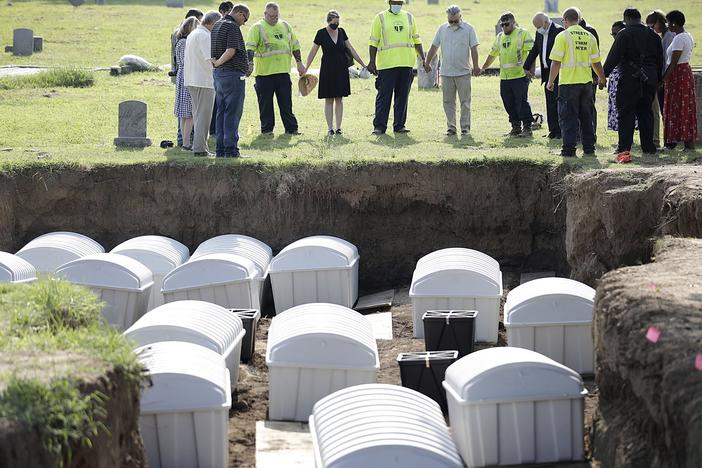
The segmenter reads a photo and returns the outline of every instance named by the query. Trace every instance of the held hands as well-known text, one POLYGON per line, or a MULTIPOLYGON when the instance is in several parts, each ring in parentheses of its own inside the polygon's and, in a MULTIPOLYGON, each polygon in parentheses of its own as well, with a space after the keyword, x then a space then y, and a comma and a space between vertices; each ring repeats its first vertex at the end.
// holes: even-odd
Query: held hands
POLYGON ((375 62, 372 62, 368 64, 367 68, 370 73, 374 75, 377 75, 377 70, 375 62))
POLYGON ((305 67, 302 63, 303 62, 297 62, 297 69, 300 76, 304 76, 307 72, 306 68, 305 67))
POLYGON ((432 69, 429 63, 426 62, 426 59, 423 63, 424 72, 429 73, 433 70, 432 69))

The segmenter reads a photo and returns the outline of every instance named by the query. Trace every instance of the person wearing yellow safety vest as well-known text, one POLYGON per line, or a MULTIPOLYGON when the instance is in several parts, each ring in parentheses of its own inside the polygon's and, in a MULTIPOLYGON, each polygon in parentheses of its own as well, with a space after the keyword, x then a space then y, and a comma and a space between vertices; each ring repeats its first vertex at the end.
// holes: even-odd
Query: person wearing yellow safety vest
POLYGON ((565 10, 563 14, 563 24, 566 29, 557 35, 550 57, 552 61, 547 89, 553 91, 555 87, 555 79, 559 78, 558 97, 559 122, 562 134, 562 144, 561 157, 575 157, 579 127, 581 135, 583 150, 586 155, 595 155, 595 134, 592 116, 593 99, 592 70, 597 74, 599 88, 603 89, 607 83, 601 63, 599 49, 595 37, 578 24, 581 18, 580 10, 573 7, 565 10))
POLYGON ((406 133, 410 131, 405 127, 409 94, 413 78, 413 68, 416 62, 416 55, 420 56, 424 69, 428 68, 414 17, 408 12, 402 10, 403 0, 389 0, 389 9, 378 13, 373 20, 369 42, 369 52, 370 58, 368 70, 377 76, 375 85, 377 90, 373 134, 377 135, 384 134, 387 128, 390 106, 394 93, 394 114, 393 129, 395 133, 406 133))
POLYGON ((272 135, 275 123, 273 100, 275 94, 286 134, 293 135, 299 135, 297 120, 292 109, 292 83, 290 78, 291 56, 295 59, 300 76, 304 75, 306 71, 302 62, 299 41, 288 23, 279 19, 279 7, 277 3, 269 2, 265 6, 264 19, 254 24, 250 29, 247 38, 246 45, 249 61, 255 63, 255 88, 258 100, 261 129, 262 135, 272 135))
POLYGON ((515 136, 532 137, 532 113, 528 98, 528 90, 530 82, 523 67, 525 61, 535 42, 528 31, 518 26, 512 12, 506 12, 501 15, 499 24, 503 30, 497 36, 491 50, 482 67, 483 71, 492 64, 498 56, 500 61, 500 94, 512 128, 508 135, 515 136))

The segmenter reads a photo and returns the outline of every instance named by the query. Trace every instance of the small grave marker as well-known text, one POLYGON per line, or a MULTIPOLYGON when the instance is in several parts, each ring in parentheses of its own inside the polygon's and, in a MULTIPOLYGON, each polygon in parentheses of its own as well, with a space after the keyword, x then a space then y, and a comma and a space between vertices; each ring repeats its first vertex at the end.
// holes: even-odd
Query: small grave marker
POLYGON ((184 6, 184 0, 166 0, 166 6, 168 7, 183 8, 184 6))
POLYGON ((32 55, 34 48, 34 38, 32 29, 22 28, 14 29, 13 36, 12 54, 16 56, 28 56, 32 55))
POLYGON ((124 101, 119 104, 119 114, 118 137, 114 139, 115 146, 132 147, 145 147, 151 145, 151 141, 147 136, 147 107, 146 103, 139 101, 124 101))
POLYGON ((43 37, 39 36, 35 36, 33 39, 33 52, 35 53, 42 52, 43 50, 43 37))

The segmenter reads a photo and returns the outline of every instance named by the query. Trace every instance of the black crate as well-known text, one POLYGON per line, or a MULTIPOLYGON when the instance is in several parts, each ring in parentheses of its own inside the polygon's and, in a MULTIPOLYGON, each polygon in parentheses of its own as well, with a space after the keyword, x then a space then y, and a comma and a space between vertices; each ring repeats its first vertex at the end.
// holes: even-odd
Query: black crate
POLYGON ((439 404, 443 412, 447 413, 447 406, 445 390, 442 385, 446 370, 452 363, 456 361, 458 355, 458 351, 432 351, 428 352, 418 352, 402 353, 398 355, 397 359, 400 369, 402 386, 415 390, 431 398, 439 404))
POLYGON ((240 362, 248 363, 252 359, 255 349, 255 339, 258 322, 261 316, 260 311, 255 309, 228 309, 237 315, 241 318, 246 333, 242 342, 241 355, 240 362))
POLYGON ((425 351, 458 350, 458 357, 460 358, 474 351, 475 335, 475 322, 478 315, 478 311, 456 310, 429 310, 422 317, 423 321, 425 340, 425 351))

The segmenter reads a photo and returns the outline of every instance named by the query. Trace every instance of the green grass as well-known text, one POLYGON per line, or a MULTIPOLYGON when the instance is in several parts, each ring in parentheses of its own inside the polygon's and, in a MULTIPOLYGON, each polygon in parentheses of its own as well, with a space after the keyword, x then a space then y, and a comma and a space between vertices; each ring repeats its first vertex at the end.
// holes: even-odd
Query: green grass
POLYGON ((104 395, 95 390, 82 394, 78 387, 83 382, 93 380, 111 369, 124 374, 131 385, 139 385, 143 375, 143 369, 137 362, 130 343, 117 331, 105 324, 101 314, 102 304, 88 289, 53 279, 47 279, 28 285, 0 285, 0 403, 0 420, 26 425, 41 436, 44 450, 60 464, 71 459, 71 447, 90 446, 90 438, 105 429, 99 421, 104 415, 104 395))
MULTIPOLYGON (((278 119, 275 138, 260 138, 257 105, 252 80, 247 80, 247 96, 240 131, 242 152, 252 158, 239 161, 194 161, 177 149, 160 150, 157 143, 164 139, 175 140, 176 121, 173 115, 174 88, 164 71, 110 77, 107 71, 98 71, 92 88, 47 88, 0 90, 0 151, 0 170, 12 170, 29 166, 44 168, 174 162, 178 164, 261 164, 278 166, 291 163, 315 164, 395 161, 484 160, 498 158, 528 158, 556 164, 564 161, 556 155, 560 144, 541 137, 546 131, 537 131, 532 141, 504 138, 509 126, 499 95, 499 80, 493 76, 473 79, 472 139, 447 138, 440 90, 419 91, 415 84, 410 97, 408 126, 413 132, 406 136, 371 137, 375 92, 372 80, 352 80, 352 96, 345 100, 344 136, 327 139, 322 102, 314 96, 294 96, 293 105, 303 136, 291 138, 284 136, 278 119), (117 133, 117 108, 121 100, 140 99, 148 104, 148 134, 155 146, 141 150, 120 150, 112 145, 117 133)), ((186 10, 166 8, 162 0, 108 0, 108 6, 96 6, 89 2, 75 9, 65 1, 17 1, 11 7, 1 6, 4 21, 0 27, 0 43, 10 43, 12 28, 30 25, 45 38, 44 52, 26 58, 0 54, 0 64, 97 67, 114 65, 122 54, 137 54, 156 64, 169 63, 169 35, 186 10)), ((282 16, 297 30, 306 56, 316 30, 323 25, 324 13, 331 8, 338 9, 350 38, 365 58, 368 32, 373 14, 384 7, 381 1, 366 0, 321 2, 293 0, 282 3, 282 16)), ((543 1, 529 0, 522 2, 491 1, 463 4, 465 18, 476 26, 481 39, 481 63, 491 44, 496 20, 502 10, 511 7, 523 25, 530 27, 531 15, 543 7, 543 1)), ((609 24, 618 18, 628 1, 593 0, 584 9, 584 16, 601 31, 603 50, 610 48, 609 24)), ((608 166, 617 134, 606 130, 606 93, 598 91, 598 158, 579 159, 570 163, 593 168, 608 166)), ((417 1, 405 7, 415 14, 425 45, 429 44, 436 28, 445 20, 444 9, 450 2, 436 6, 417 1)), ((636 164, 651 165, 685 162, 702 156, 700 152, 687 153, 676 151, 653 157, 635 157, 636 164)), ((541 84, 533 81, 529 95, 534 112, 546 114, 541 84)), ((699 1, 668 1, 666 8, 679 8, 691 15, 699 1)), ((254 21, 261 15, 265 1, 248 2, 254 21)), ((216 8, 219 2, 188 2, 187 7, 216 8)), ((646 1, 636 3, 644 13, 659 3, 646 1)), ((691 34, 702 37, 698 24, 691 20, 691 34)), ((700 63, 700 48, 696 48, 693 62, 700 63)))
POLYGON ((93 86, 94 82, 94 72, 75 68, 59 68, 55 69, 51 69, 35 74, 10 77, 0 79, 0 89, 39 88, 68 87, 69 88, 84 88, 93 86))

